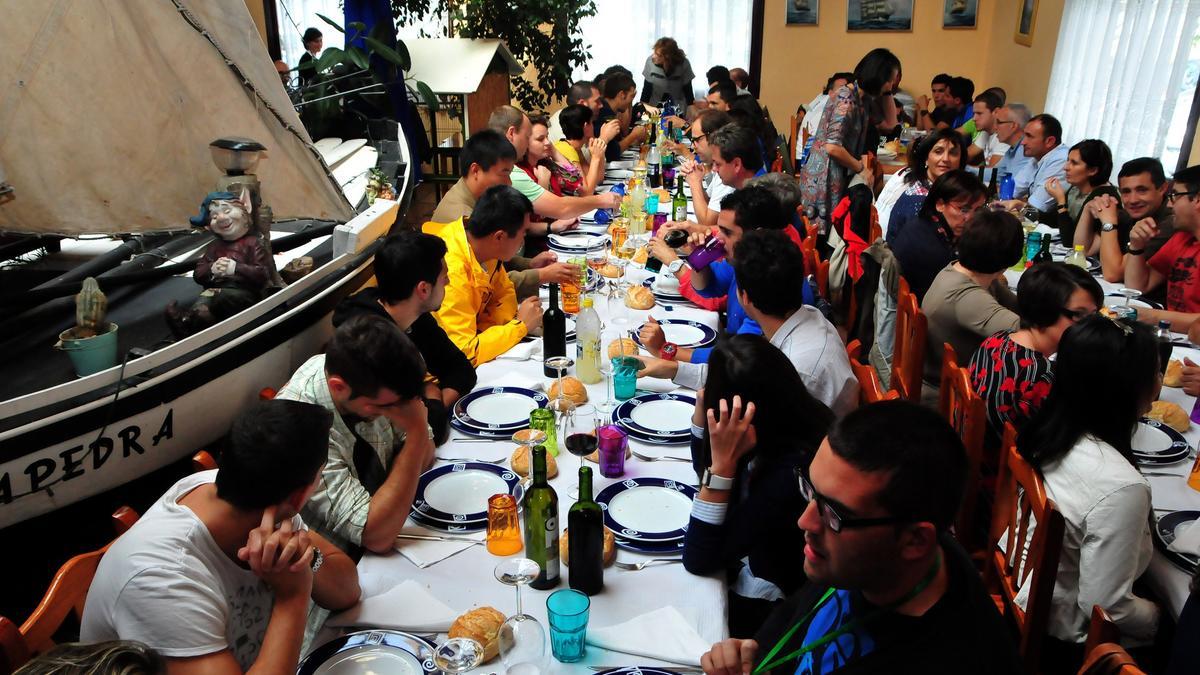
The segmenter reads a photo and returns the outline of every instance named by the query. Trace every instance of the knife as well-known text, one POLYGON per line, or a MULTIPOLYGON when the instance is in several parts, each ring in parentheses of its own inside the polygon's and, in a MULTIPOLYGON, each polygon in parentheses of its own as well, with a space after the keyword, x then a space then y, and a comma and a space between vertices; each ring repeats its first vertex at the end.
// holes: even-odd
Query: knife
MULTIPOLYGON (((705 672, 701 668, 686 666, 665 665, 661 666, 648 666, 656 669, 669 671, 677 673, 688 674, 697 674, 705 672)), ((602 665, 598 666, 589 666, 589 669, 597 672, 617 669, 636 668, 640 666, 617 666, 602 665)))
POLYGON ((402 533, 397 535, 397 538, 404 539, 431 541, 442 541, 459 542, 471 544, 485 544, 483 540, 460 537, 452 537, 433 535, 426 535, 402 533))

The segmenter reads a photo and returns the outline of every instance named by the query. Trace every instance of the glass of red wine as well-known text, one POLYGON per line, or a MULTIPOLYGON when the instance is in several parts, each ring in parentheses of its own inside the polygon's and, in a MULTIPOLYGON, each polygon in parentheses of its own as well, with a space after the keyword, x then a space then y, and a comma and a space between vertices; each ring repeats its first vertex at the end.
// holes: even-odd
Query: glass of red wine
MULTIPOLYGON (((596 435, 597 421, 597 413, 594 406, 585 404, 576 407, 574 411, 564 418, 562 436, 565 440, 564 444, 570 454, 577 456, 580 461, 580 467, 583 466, 584 457, 596 451, 598 444, 598 439, 596 435)), ((573 495, 578 499, 578 482, 572 488, 573 495)))

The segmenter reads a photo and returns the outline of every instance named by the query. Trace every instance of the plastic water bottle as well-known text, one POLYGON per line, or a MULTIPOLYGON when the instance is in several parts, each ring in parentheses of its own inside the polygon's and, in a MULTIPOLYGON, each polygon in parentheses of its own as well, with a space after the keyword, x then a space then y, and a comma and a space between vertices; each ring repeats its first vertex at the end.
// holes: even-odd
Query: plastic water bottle
POLYGON ((601 374, 599 368, 601 333, 601 323, 598 315, 594 308, 591 297, 583 297, 583 307, 576 320, 576 344, 577 348, 576 369, 576 374, 579 380, 586 384, 593 384, 601 382, 601 374))
POLYGON ((1083 269, 1086 270, 1090 268, 1086 255, 1084 254, 1082 245, 1075 245, 1073 251, 1068 255, 1064 261, 1067 264, 1074 265, 1083 269))
POLYGON ((1005 173, 1000 181, 999 192, 999 200, 1009 200, 1013 199, 1015 191, 1015 179, 1011 173, 1005 173))

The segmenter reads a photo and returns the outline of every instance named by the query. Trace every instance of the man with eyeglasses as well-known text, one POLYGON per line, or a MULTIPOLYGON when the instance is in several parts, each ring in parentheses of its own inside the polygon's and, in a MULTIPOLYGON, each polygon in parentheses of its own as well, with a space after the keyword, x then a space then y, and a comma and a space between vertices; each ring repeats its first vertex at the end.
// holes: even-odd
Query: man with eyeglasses
POLYGON ((1007 174, 1012 175, 1018 187, 1024 184, 1026 192, 1032 179, 1031 167, 1034 160, 1025 154, 1023 145, 1024 129, 1031 117, 1031 113, 1025 105, 1018 103, 1011 103, 998 109, 995 114, 995 134, 999 141, 1008 147, 995 168, 1000 176, 1007 174))
MULTIPOLYGON (((732 123, 730 116, 718 110, 710 109, 701 113, 691 125, 688 132, 693 144, 693 148, 700 161, 696 162, 694 157, 680 157, 678 170, 684 176, 690 188, 693 199, 693 207, 696 217, 696 224, 703 226, 695 229, 701 233, 715 226, 722 199, 734 191, 735 187, 724 184, 716 171, 707 171, 702 163, 712 162, 711 148, 708 142, 708 135, 732 123), (708 178, 706 187, 704 180, 708 178)), ((667 230, 686 225, 673 223, 667 226, 667 230)))
POLYGON ((1173 186, 1166 195, 1174 216, 1175 234, 1152 256, 1147 256, 1148 243, 1159 233, 1159 227, 1153 218, 1144 218, 1134 225, 1129 236, 1129 246, 1125 260, 1125 285, 1146 293, 1154 291, 1165 284, 1166 292, 1165 310, 1138 308, 1138 318, 1146 322, 1169 321, 1173 331, 1185 332, 1200 338, 1200 328, 1189 330, 1200 316, 1200 276, 1198 266, 1200 259, 1200 241, 1196 238, 1200 230, 1200 165, 1189 167, 1175 174, 1173 186))
POLYGON ((805 539, 803 567, 810 582, 774 612, 753 640, 731 639, 718 643, 700 659, 707 675, 745 675, 761 673, 1014 673, 1023 672, 1008 630, 965 552, 948 532, 959 507, 967 474, 965 450, 952 428, 935 412, 905 401, 888 401, 861 408, 838 421, 815 455, 806 474, 798 475, 798 488, 809 503, 798 523, 805 539))

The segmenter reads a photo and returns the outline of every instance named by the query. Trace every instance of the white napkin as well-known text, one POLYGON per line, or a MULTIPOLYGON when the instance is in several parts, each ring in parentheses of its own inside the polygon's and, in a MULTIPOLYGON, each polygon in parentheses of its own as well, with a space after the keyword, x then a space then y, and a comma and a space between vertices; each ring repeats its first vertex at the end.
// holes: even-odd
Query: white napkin
POLYGON ((330 617, 327 623, 332 626, 367 626, 417 632, 446 632, 458 614, 427 591, 425 587, 413 580, 406 580, 385 593, 364 599, 357 605, 345 611, 330 617))
MULTIPOLYGON (((425 568, 452 556, 475 545, 449 541, 422 540, 397 538, 394 547, 401 555, 420 568, 425 568)), ((401 533, 429 536, 444 536, 483 541, 483 537, 477 533, 449 533, 445 534, 417 525, 409 523, 404 526, 401 533)))
POLYGON ((603 628, 589 629, 586 636, 587 644, 603 649, 687 665, 698 666, 700 657, 712 646, 702 639, 695 629, 674 606, 666 606, 616 625, 603 628))
POLYGON ((520 342, 498 357, 500 359, 522 360, 537 359, 541 359, 542 345, 542 340, 532 340, 527 342, 520 342))
POLYGON ((1195 556, 1200 556, 1200 526, 1198 526, 1199 521, 1195 521, 1177 529, 1175 539, 1168 547, 1169 550, 1183 554, 1195 556))
POLYGON ((651 377, 639 377, 637 381, 637 389, 648 392, 659 393, 670 393, 682 388, 671 380, 651 377))

